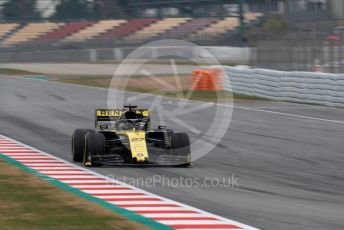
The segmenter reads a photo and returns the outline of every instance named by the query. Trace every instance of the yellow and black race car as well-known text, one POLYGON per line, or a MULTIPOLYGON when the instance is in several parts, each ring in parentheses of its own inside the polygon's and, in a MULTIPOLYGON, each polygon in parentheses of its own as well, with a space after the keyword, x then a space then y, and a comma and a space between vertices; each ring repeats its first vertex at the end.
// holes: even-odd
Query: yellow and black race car
POLYGON ((153 165, 166 165, 187 166, 191 165, 191 158, 190 143, 188 135, 184 133, 177 133, 162 126, 152 130, 150 127, 150 115, 148 109, 137 109, 137 106, 128 105, 121 109, 97 109, 95 112, 95 129, 78 129, 74 130, 72 138, 72 154, 74 162, 82 162, 86 166, 115 165, 130 165, 134 164, 153 165))

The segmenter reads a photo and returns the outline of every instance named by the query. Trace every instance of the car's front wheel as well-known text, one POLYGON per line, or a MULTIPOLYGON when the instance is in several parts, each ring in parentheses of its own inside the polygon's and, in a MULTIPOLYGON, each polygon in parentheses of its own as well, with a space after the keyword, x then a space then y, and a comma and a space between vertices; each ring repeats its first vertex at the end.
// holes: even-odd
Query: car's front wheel
POLYGON ((174 157, 176 160, 176 165, 180 166, 184 166, 186 167, 191 165, 191 152, 189 136, 185 133, 172 133, 171 136, 171 153, 174 157))
POLYGON ((96 163, 92 162, 92 156, 97 155, 104 155, 105 142, 105 138, 103 134, 96 132, 88 132, 86 136, 85 145, 83 162, 85 166, 99 166, 99 163, 96 163))
POLYGON ((74 162, 82 162, 83 160, 84 151, 85 143, 85 137, 88 132, 92 132, 94 130, 90 129, 75 129, 72 136, 72 141, 71 146, 72 146, 71 150, 72 156, 74 162))

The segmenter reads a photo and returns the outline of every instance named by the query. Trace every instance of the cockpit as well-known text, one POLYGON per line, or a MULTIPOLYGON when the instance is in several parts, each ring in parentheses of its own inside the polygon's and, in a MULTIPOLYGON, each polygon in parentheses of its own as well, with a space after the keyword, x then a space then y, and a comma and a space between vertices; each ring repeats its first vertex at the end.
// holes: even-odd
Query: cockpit
POLYGON ((148 128, 148 121, 145 119, 144 118, 142 114, 137 114, 136 112, 132 111, 126 111, 128 112, 124 112, 121 116, 115 123, 115 127, 118 131, 127 130, 131 130, 135 128, 137 130, 142 130, 146 131, 148 128))

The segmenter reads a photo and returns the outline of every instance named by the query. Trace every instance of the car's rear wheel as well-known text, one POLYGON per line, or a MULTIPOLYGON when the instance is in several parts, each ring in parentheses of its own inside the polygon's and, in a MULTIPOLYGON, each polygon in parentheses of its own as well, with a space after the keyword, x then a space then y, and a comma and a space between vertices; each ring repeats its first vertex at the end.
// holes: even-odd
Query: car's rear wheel
POLYGON ((83 157, 85 144, 85 137, 87 133, 93 131, 92 129, 75 129, 72 136, 72 149, 71 149, 73 161, 76 162, 81 162, 83 161, 83 157))
POLYGON ((171 154, 175 157, 176 161, 176 165, 180 166, 184 166, 186 167, 191 165, 191 156, 190 141, 188 135, 185 133, 172 133, 171 136, 171 154))
POLYGON ((95 155, 104 155, 105 142, 105 138, 103 134, 96 132, 89 132, 88 134, 87 132, 86 138, 85 145, 83 162, 85 166, 98 166, 101 164, 92 162, 92 156, 95 155))

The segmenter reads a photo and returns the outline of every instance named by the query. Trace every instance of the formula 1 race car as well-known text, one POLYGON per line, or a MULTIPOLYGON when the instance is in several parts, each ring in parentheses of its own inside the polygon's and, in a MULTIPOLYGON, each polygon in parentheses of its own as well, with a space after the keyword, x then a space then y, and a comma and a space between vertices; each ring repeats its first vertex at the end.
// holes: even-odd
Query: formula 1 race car
POLYGON ((151 130, 150 125, 150 114, 148 109, 137 109, 137 106, 128 105, 121 109, 97 109, 95 112, 95 129, 78 129, 74 130, 72 138, 72 151, 73 161, 78 162, 82 162, 86 166, 115 165, 130 165, 134 164, 153 165, 170 165, 187 166, 191 165, 191 160, 190 143, 188 135, 184 133, 176 133, 164 126, 160 126, 156 129, 151 130))

